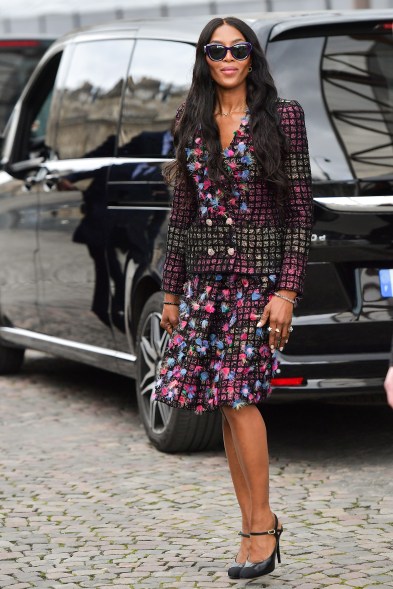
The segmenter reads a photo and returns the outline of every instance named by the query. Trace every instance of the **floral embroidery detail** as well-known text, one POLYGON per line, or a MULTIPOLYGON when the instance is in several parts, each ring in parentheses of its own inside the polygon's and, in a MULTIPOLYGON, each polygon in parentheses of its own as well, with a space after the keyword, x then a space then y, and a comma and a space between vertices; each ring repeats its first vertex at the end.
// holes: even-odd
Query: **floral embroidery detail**
POLYGON ((271 288, 263 286, 260 277, 231 275, 193 275, 184 286, 184 294, 179 307, 180 321, 177 329, 169 341, 155 389, 154 398, 173 406, 191 409, 198 413, 215 410, 223 403, 239 410, 243 406, 264 401, 271 393, 270 379, 277 369, 277 360, 267 344, 268 334, 267 329, 255 326, 262 310, 271 295, 271 288))
MULTIPOLYGON (((248 211, 247 201, 248 187, 247 183, 254 165, 253 150, 252 145, 248 145, 245 139, 246 135, 245 131, 249 121, 249 113, 241 121, 239 129, 235 133, 230 145, 222 151, 225 167, 233 179, 231 183, 227 183, 228 195, 224 195, 220 187, 214 187, 208 176, 207 155, 202 139, 199 135, 194 139, 192 147, 187 148, 186 152, 188 163, 188 167, 198 188, 198 195, 200 202, 199 212, 202 218, 214 215, 226 218, 226 224, 231 225, 233 221, 230 216, 231 210, 248 211)), ((213 224, 210 218, 205 221, 209 225, 213 224)))

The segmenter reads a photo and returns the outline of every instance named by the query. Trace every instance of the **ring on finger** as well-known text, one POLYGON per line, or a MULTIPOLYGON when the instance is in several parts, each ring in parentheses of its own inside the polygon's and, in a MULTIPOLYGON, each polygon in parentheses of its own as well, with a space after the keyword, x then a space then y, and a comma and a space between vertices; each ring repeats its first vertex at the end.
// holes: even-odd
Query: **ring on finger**
POLYGON ((277 328, 275 328, 275 332, 277 333, 281 333, 281 330, 277 328))

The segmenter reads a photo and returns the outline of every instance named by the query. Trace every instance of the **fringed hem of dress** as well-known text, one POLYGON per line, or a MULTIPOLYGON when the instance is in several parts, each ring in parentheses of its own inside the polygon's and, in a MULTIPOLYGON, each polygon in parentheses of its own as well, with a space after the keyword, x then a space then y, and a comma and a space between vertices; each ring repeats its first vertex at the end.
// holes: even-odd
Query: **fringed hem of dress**
POLYGON ((153 396, 156 400, 174 408, 187 410, 192 411, 197 415, 214 412, 218 410, 223 406, 228 406, 234 409, 239 410, 243 408, 252 405, 257 405, 268 401, 270 394, 270 392, 266 397, 257 401, 249 401, 239 400, 232 403, 222 403, 219 405, 197 405, 185 404, 180 401, 167 400, 165 397, 156 398, 158 397, 154 394, 153 396))
POLYGON ((173 407, 193 410, 198 414, 217 410, 221 406, 229 406, 236 409, 265 401, 271 395, 271 380, 278 367, 276 356, 269 348, 267 327, 256 327, 264 307, 271 298, 277 276, 255 276, 235 274, 199 274, 190 276, 185 282, 179 310, 179 324, 170 337, 161 365, 158 378, 152 398, 173 407))

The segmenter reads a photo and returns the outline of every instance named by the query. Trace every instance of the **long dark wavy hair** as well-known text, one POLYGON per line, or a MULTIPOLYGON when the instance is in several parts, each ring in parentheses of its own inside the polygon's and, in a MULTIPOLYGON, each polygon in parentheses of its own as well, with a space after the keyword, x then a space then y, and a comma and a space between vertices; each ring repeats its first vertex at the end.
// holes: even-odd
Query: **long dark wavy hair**
POLYGON ((196 49, 196 58, 193 70, 192 82, 180 120, 174 130, 174 143, 176 151, 176 160, 165 169, 166 180, 173 182, 175 174, 178 182, 183 182, 191 188, 192 182, 187 166, 186 149, 197 130, 201 129, 208 156, 207 164, 210 179, 220 183, 220 176, 229 177, 224 165, 218 127, 214 117, 214 111, 216 104, 216 84, 211 76, 204 52, 204 45, 209 43, 215 30, 225 24, 235 27, 253 47, 251 55, 252 70, 246 78, 247 88, 247 103, 250 114, 250 128, 253 140, 254 152, 259 173, 269 182, 276 186, 278 201, 282 203, 288 191, 288 180, 283 169, 283 162, 288 152, 288 139, 281 129, 277 109, 277 91, 263 51, 255 33, 246 23, 235 17, 217 18, 208 22, 200 34, 196 49))

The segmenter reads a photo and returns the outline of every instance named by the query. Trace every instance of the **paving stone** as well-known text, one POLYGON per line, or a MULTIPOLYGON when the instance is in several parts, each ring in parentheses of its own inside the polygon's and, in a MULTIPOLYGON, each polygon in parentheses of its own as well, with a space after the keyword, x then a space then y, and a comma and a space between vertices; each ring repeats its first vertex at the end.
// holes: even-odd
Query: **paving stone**
MULTIPOLYGON (((245 587, 244 583, 227 578, 227 568, 236 553, 239 518, 223 451, 172 455, 158 453, 147 440, 138 416, 135 397, 130 396, 130 382, 124 378, 30 352, 21 375, 0 377, 0 456, 1 492, 0 589, 114 589, 224 589, 245 587)), ((393 540, 393 481, 391 465, 393 434, 391 411, 384 405, 356 406, 316 404, 267 405, 262 409, 267 422, 271 457, 271 501, 285 527, 281 543, 283 563, 267 578, 248 581, 247 587, 286 589, 386 589, 393 586, 391 547, 393 540)))

